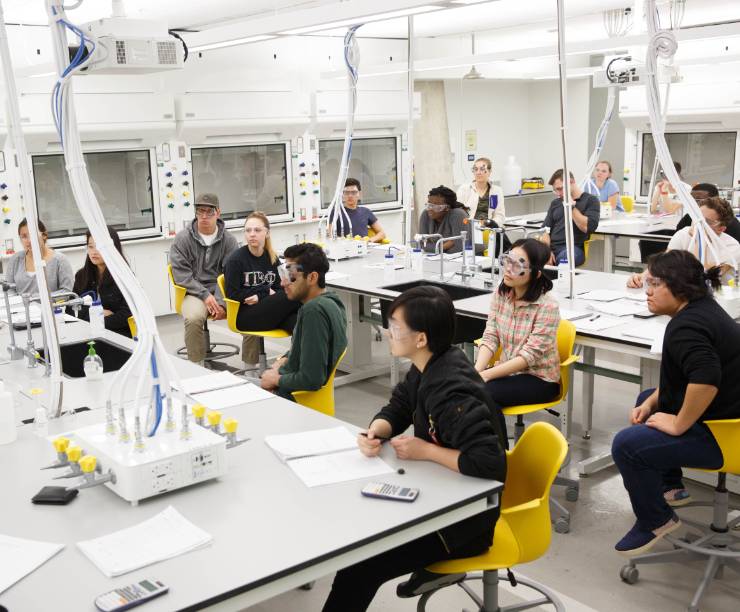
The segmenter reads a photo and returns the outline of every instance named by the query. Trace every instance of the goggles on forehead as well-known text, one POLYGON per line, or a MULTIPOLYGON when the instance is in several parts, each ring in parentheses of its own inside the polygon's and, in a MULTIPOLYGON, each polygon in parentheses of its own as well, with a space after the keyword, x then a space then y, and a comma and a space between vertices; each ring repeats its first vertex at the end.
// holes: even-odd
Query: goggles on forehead
POLYGON ((303 268, 302 265, 295 263, 288 263, 284 264, 280 264, 278 267, 278 272, 282 281, 286 281, 291 283, 295 282, 297 277, 297 273, 303 272, 303 268))
POLYGON ((430 202, 427 202, 426 209, 435 212, 441 212, 447 209, 449 205, 445 204, 434 204, 430 202))
POLYGON ((501 267, 515 275, 524 276, 531 268, 524 258, 516 258, 507 253, 504 253, 499 258, 499 262, 501 267))

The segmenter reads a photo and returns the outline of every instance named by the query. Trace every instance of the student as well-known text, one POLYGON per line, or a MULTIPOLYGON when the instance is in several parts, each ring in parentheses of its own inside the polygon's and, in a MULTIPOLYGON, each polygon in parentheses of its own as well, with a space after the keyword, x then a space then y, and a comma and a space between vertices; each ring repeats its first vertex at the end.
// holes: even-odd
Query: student
MULTIPOLYGON (((112 276, 89 230, 86 232, 87 246, 87 254, 83 267, 79 269, 75 275, 73 291, 79 295, 87 293, 93 293, 100 299, 103 310, 105 328, 125 336, 131 336, 128 320, 132 313, 123 295, 112 276)), ((121 242, 117 231, 110 226, 106 227, 117 251, 123 256, 121 242)), ((89 320, 89 310, 88 306, 82 306, 79 312, 79 319, 89 320)))
POLYGON ((269 219, 263 212, 253 212, 247 217, 244 229, 245 245, 232 252, 224 263, 225 288, 227 297, 240 303, 237 319, 237 329, 248 331, 262 331, 280 328, 292 333, 300 303, 288 299, 281 285, 278 269, 279 259, 271 244, 269 219))
MULTIPOLYGON (((576 183, 572 173, 570 173, 570 195, 575 204, 572 209, 575 266, 583 265, 585 259, 584 244, 591 234, 597 229, 600 217, 600 204, 598 198, 581 190, 576 183)), ((563 170, 559 169, 553 173, 548 183, 557 196, 551 203, 542 226, 546 231, 540 238, 551 250, 550 263, 556 264, 567 259, 565 232, 565 214, 563 208, 563 195, 564 191, 563 176, 563 170)))
MULTIPOLYGON (((426 286, 411 289, 398 296, 389 307, 388 342, 393 356, 411 359, 412 365, 405 379, 394 388, 390 401, 372 420, 365 435, 358 436, 358 446, 365 456, 376 456, 380 453, 382 440, 392 438, 390 444, 399 459, 432 461, 464 475, 504 481, 506 476, 506 459, 503 447, 504 436, 494 415, 495 409, 478 374, 460 349, 452 345, 456 315, 450 296, 439 288, 426 286), (402 434, 413 424, 413 435, 402 434)), ((338 571, 323 612, 357 612, 367 609, 379 587, 385 582, 439 561, 483 554, 490 546, 500 510, 496 507, 338 571)), ((398 588, 400 595, 413 596, 422 584, 439 576, 422 570, 398 588)))
POLYGON ((542 272, 550 256, 547 246, 534 239, 523 239, 515 242, 510 252, 501 256, 500 262, 505 273, 502 282, 492 296, 490 313, 475 366, 486 385, 486 389, 499 409, 508 406, 549 402, 557 397, 560 391, 560 361, 557 346, 557 332, 560 319, 558 302, 548 294, 554 285, 542 272), (489 367, 489 363, 500 347, 502 352, 494 366, 489 367))
MULTIPOLYGON (((734 217, 731 207, 726 200, 716 197, 700 200, 700 210, 708 225, 719 238, 719 244, 717 250, 718 262, 707 263, 707 268, 717 264, 721 266, 723 275, 740 266, 740 243, 725 232, 726 228, 732 221, 734 217)), ((667 250, 687 250, 696 256, 698 252, 698 243, 694 236, 695 232, 693 226, 688 226, 675 233, 668 244, 667 250)), ((642 287, 644 277, 647 272, 632 274, 627 281, 627 287, 636 288, 642 287)))
POLYGON ((288 399, 292 399, 291 392, 299 390, 316 391, 325 384, 347 345, 346 325, 347 321, 344 306, 336 294, 325 290, 325 276, 329 269, 329 262, 323 250, 311 242, 289 246, 284 253, 286 262, 283 268, 282 286, 288 299, 301 304, 292 337, 291 348, 287 355, 275 361, 270 369, 264 372, 261 379, 262 388, 273 391, 288 399))
MULTIPOLYGON (((650 212, 653 214, 660 213, 673 214, 680 211, 682 204, 678 198, 676 188, 672 185, 661 170, 662 179, 655 185, 651 200, 650 212)), ((683 166, 678 162, 673 162, 674 167, 680 179, 683 166)), ((691 191, 691 186, 681 180, 681 183, 687 191, 691 191)))
MULTIPOLYGON (((18 233, 24 250, 14 254, 7 263, 5 276, 6 282, 15 284, 15 290, 10 293, 23 294, 38 294, 38 288, 29 232, 27 219, 23 218, 18 226, 18 233)), ((74 275, 72 267, 65 255, 55 251, 48 246, 48 234, 45 226, 39 219, 38 223, 39 239, 43 259, 46 263, 46 279, 49 292, 53 293, 59 291, 71 291, 73 287, 74 275)))
MULTIPOLYGON (((700 206, 702 200, 712 197, 719 197, 719 192, 716 186, 710 183, 698 183, 692 187, 691 192, 692 196, 700 206)), ((740 242, 740 221, 733 215, 732 219, 725 229, 725 233, 740 242)), ((685 227, 689 226, 693 223, 689 214, 685 214, 676 226, 676 231, 679 231, 685 227)))
POLYGON ((632 556, 649 551, 661 538, 679 527, 680 523, 671 506, 686 504, 689 499, 682 482, 682 467, 717 469, 723 464, 723 455, 705 420, 740 418, 740 327, 715 301, 708 286, 719 288, 719 268, 705 271, 699 261, 687 251, 674 250, 655 255, 649 261, 646 282, 648 308, 653 314, 671 316, 663 341, 659 388, 641 393, 631 415, 632 426, 619 432, 613 440, 612 454, 628 492, 637 521, 614 548, 623 555, 632 556))
MULTIPOLYGON (((386 238, 386 234, 377 218, 369 208, 358 205, 362 197, 361 183, 355 178, 347 178, 342 194, 343 208, 344 212, 340 212, 337 220, 338 235, 342 236, 346 235, 359 236, 363 237, 368 236, 368 227, 376 233, 368 241, 373 242, 381 242, 386 238), (351 222, 351 231, 349 226, 351 222)), ((334 221, 332 217, 330 223, 334 221)))
POLYGON ((470 220, 489 220, 494 222, 496 227, 504 227, 505 217, 504 195, 502 188, 494 184, 491 178, 492 163, 489 158, 482 157, 475 160, 472 167, 473 177, 472 182, 461 185, 456 194, 456 199, 471 211, 470 220), (495 197, 496 207, 492 208, 491 196, 495 197))
MULTIPOLYGON (((443 237, 459 236, 462 230, 467 232, 466 240, 471 241, 472 227, 468 219, 468 214, 464 205, 457 201, 456 194, 450 189, 444 186, 439 186, 430 190, 426 208, 421 215, 419 225, 419 232, 423 234, 439 234, 443 237)), ((462 250, 461 241, 446 241, 442 243, 443 252, 456 253, 462 250)), ((426 252, 434 252, 436 243, 428 240, 425 247, 426 252)))
POLYGON ((611 163, 603 160, 597 163, 595 167, 593 177, 586 183, 586 192, 598 197, 601 203, 609 203, 610 206, 618 211, 625 212, 620 197, 620 190, 618 184, 611 178, 613 173, 611 163))
MULTIPOLYGON (((223 264, 227 257, 238 248, 237 240, 226 230, 224 222, 220 218, 220 207, 218 195, 206 193, 196 197, 195 218, 188 227, 178 232, 170 250, 170 262, 175 283, 186 288, 187 293, 183 301, 181 311, 185 321, 185 342, 189 361, 201 362, 206 356, 205 336, 203 326, 208 318, 218 320, 226 317, 223 299, 217 285, 217 277, 223 273, 223 264)), ((242 358, 246 363, 256 364, 259 357, 259 339, 255 337, 244 337, 242 345, 242 358)))

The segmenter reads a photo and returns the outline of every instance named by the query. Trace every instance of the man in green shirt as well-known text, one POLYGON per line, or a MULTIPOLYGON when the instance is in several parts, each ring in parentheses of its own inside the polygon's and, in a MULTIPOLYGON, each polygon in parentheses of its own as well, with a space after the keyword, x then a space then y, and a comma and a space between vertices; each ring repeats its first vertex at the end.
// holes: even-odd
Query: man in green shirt
POLYGON ((300 390, 316 391, 326 383, 340 356, 347 347, 346 327, 347 323, 345 309, 338 296, 333 292, 327 292, 325 286, 325 276, 329 269, 328 259, 320 247, 310 242, 289 246, 284 252, 285 264, 281 267, 282 285, 288 298, 302 303, 293 333, 290 351, 283 357, 275 361, 272 367, 264 372, 261 379, 262 388, 273 391, 285 398, 292 399, 291 392, 300 390))

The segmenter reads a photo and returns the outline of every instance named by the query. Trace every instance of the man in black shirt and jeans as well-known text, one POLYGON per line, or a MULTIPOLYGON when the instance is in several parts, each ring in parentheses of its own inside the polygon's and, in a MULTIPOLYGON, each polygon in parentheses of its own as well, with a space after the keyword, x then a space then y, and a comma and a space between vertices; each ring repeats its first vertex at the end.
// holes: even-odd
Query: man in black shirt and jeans
MULTIPOLYGON (((574 204, 572 211, 575 266, 581 266, 585 260, 584 244, 591 234, 597 229, 600 217, 600 203, 598 197, 582 191, 575 182, 573 174, 569 172, 570 178, 570 194, 574 204)), ((552 201, 542 226, 550 231, 542 235, 541 240, 550 247, 552 254, 550 263, 556 265, 561 261, 567 260, 565 229, 565 212, 563 208, 564 187, 563 182, 563 170, 559 169, 550 178, 549 183, 557 197, 552 201)))
POLYGON ((701 263, 688 251, 672 250, 651 256, 645 279, 649 310, 653 313, 671 316, 663 341, 659 388, 642 392, 631 415, 632 426, 618 433, 613 440, 612 454, 628 492, 637 520, 634 526, 614 547, 625 556, 634 556, 648 551, 664 536, 678 528, 681 524, 672 507, 688 504, 689 497, 682 482, 682 467, 717 469, 723 464, 722 452, 704 420, 740 418, 740 328, 712 297, 708 283, 716 289, 719 285, 720 270, 717 266, 705 272, 701 263))

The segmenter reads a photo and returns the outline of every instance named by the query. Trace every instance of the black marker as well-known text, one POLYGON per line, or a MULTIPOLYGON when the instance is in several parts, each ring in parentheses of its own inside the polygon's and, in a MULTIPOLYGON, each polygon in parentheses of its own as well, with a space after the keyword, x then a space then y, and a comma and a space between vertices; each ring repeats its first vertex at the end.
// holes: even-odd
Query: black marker
MULTIPOLYGON (((380 440, 381 442, 385 442, 390 441, 390 438, 376 435, 375 434, 374 439, 380 440)), ((359 434, 365 437, 368 437, 368 433, 366 432, 362 432, 359 434)))

